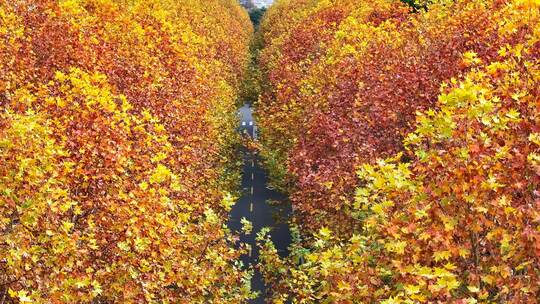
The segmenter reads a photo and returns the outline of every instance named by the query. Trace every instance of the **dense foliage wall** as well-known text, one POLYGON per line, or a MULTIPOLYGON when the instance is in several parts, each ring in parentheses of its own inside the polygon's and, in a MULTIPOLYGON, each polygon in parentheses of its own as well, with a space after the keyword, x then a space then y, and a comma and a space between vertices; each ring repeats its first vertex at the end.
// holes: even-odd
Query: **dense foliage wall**
POLYGON ((268 281, 274 283, 275 299, 279 302, 289 297, 300 303, 372 303, 450 302, 465 303, 488 302, 536 303, 539 298, 540 240, 538 132, 540 8, 538 1, 433 1, 423 9, 413 9, 399 1, 277 1, 261 24, 265 46, 260 59, 267 85, 257 107, 262 135, 262 153, 277 182, 290 191, 298 230, 296 244, 289 259, 280 260, 268 239, 259 237, 264 250, 262 267, 268 281))
POLYGON ((93 301, 123 303, 238 303, 249 297, 249 274, 241 269, 237 259, 243 251, 234 249, 234 238, 224 226, 232 202, 229 193, 236 185, 238 173, 234 170, 232 148, 236 143, 236 99, 248 58, 249 44, 252 28, 246 12, 233 0, 130 1, 86 0, 0 0, 0 172, 0 292, 15 301, 42 303, 88 303, 93 301))

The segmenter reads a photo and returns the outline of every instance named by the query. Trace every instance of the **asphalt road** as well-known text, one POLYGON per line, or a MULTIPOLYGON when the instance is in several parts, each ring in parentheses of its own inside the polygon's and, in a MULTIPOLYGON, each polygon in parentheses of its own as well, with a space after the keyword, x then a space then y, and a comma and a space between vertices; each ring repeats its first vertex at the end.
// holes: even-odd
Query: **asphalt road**
MULTIPOLYGON (((267 174, 260 164, 259 158, 255 155, 246 151, 242 151, 243 162, 244 160, 242 182, 243 194, 231 211, 229 222, 229 228, 234 231, 240 231, 242 225, 240 221, 243 217, 252 222, 253 230, 250 235, 242 235, 240 241, 251 245, 253 249, 250 255, 243 256, 242 260, 246 266, 257 264, 258 252, 255 242, 256 234, 264 227, 271 227, 270 235, 277 249, 279 254, 283 257, 288 254, 287 248, 291 242, 291 236, 287 221, 291 211, 290 205, 286 201, 285 196, 273 190, 268 188, 268 181, 267 174)), ((256 137, 256 125, 252 116, 252 109, 246 105, 240 109, 241 127, 238 129, 243 132, 247 131, 250 136, 256 137)), ((256 271, 252 281, 252 289, 256 291, 260 291, 260 296, 249 303, 264 303, 264 296, 267 290, 260 274, 256 271)))

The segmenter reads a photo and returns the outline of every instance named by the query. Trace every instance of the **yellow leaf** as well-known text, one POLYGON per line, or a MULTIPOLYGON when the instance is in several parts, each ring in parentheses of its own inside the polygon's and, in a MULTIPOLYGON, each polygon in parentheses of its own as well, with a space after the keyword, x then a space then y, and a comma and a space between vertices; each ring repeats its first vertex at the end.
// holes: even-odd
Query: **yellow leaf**
POLYGON ((62 227, 65 232, 68 233, 70 232, 74 225, 73 223, 65 221, 62 222, 62 227))
POLYGON ((420 267, 418 272, 416 273, 419 275, 428 278, 432 278, 434 275, 431 269, 432 268, 426 267, 420 267))
POLYGON ((139 184, 139 187, 144 191, 148 189, 148 184, 149 183, 143 182, 139 184))
POLYGON ((343 281, 339 281, 338 284, 338 289, 341 290, 348 290, 352 288, 347 283, 343 281))
POLYGON ((478 287, 474 286, 469 286, 467 287, 470 292, 475 293, 477 293, 481 290, 478 287))
POLYGON ((459 252, 460 257, 461 257, 465 258, 469 256, 470 253, 468 249, 462 248, 461 249, 460 247, 459 252))
POLYGON ((331 230, 326 227, 322 227, 319 231, 319 234, 322 239, 329 239, 331 236, 331 230))
POLYGON ((386 244, 385 247, 388 251, 393 252, 399 254, 404 254, 405 249, 407 245, 408 244, 404 241, 398 241, 394 242, 391 242, 386 244))
POLYGON ((481 279, 484 282, 490 285, 493 285, 494 281, 495 283, 495 278, 491 275, 484 275, 486 276, 482 276, 481 279))
POLYGON ((158 164, 158 165, 151 176, 149 181, 152 183, 161 183, 163 182, 170 177, 172 173, 171 172, 167 167, 161 164, 158 164))
POLYGON ((445 268, 449 270, 455 270, 457 267, 452 263, 448 262, 448 263, 444 265, 444 269, 445 268))
POLYGON ((383 215, 385 214, 383 205, 381 204, 374 204, 372 207, 372 211, 379 215, 383 215))
POLYGON ((434 258, 436 262, 438 262, 444 260, 448 260, 451 256, 451 255, 450 251, 445 250, 443 251, 436 251, 434 254, 434 258))
POLYGON ((121 250, 126 251, 130 251, 131 247, 130 249, 129 243, 128 245, 126 242, 118 242, 117 245, 121 250))
POLYGON ((17 297, 18 297, 20 302, 25 303, 27 302, 30 303, 32 302, 32 299, 29 297, 28 296, 26 291, 24 290, 20 290, 19 292, 18 290, 17 297))
POLYGON ((10 288, 8 288, 8 293, 10 297, 15 298, 17 297, 17 292, 13 290, 10 288))
POLYGON ((405 288, 406 293, 410 295, 416 294, 420 292, 420 286, 416 285, 406 285, 405 288))

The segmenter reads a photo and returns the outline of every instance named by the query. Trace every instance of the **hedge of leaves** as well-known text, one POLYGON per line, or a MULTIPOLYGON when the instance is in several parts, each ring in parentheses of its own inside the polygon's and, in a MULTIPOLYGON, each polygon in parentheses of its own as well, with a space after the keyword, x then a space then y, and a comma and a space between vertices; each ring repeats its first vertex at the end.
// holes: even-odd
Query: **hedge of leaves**
POLYGON ((335 224, 351 225, 342 211, 352 198, 356 182, 355 167, 358 163, 371 162, 381 157, 389 156, 403 148, 401 141, 404 135, 412 129, 416 111, 426 109, 435 104, 441 82, 468 70, 469 66, 463 65, 463 52, 476 52, 478 58, 490 61, 496 54, 503 40, 497 33, 497 21, 490 16, 502 4, 480 1, 433 4, 426 13, 412 13, 410 8, 399 1, 377 1, 367 4, 356 1, 279 1, 263 23, 263 38, 267 46, 262 52, 261 60, 269 85, 258 107, 266 157, 274 175, 294 185, 292 198, 298 211, 307 216, 303 221, 304 225, 311 225, 310 220, 315 218, 314 228, 319 228, 319 220, 325 221, 329 217, 335 219, 335 224), (287 13, 283 21, 278 17, 281 9, 287 13))
POLYGON ((419 302, 466 303, 536 303, 540 297, 540 168, 538 164, 540 119, 538 115, 540 95, 540 2, 524 0, 492 1, 433 1, 423 9, 412 10, 397 1, 278 1, 263 23, 265 46, 261 59, 269 84, 259 104, 264 154, 276 177, 283 177, 291 192, 297 227, 296 242, 288 259, 280 259, 270 241, 262 235, 259 239, 263 248, 262 268, 267 280, 274 285, 274 299, 280 303, 291 297, 296 303, 415 303, 419 302), (283 15, 292 11, 294 17, 283 15))
POLYGON ((248 60, 249 40, 252 29, 246 12, 233 0, 134 0, 20 0, 14 1, 0 0, 0 172, 0 290, 3 301, 46 303, 238 303, 249 297, 249 273, 243 271, 237 259, 243 250, 233 249, 234 238, 224 225, 233 200, 228 193, 236 186, 238 174, 235 169, 232 148, 236 143, 236 98, 248 60))

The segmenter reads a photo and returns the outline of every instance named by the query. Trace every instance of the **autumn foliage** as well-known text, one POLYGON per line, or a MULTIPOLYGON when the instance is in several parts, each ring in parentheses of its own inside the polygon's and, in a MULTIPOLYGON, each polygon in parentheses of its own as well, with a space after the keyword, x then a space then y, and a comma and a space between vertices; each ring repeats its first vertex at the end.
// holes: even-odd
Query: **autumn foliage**
POLYGON ((236 187, 237 173, 234 167, 232 146, 236 144, 236 99, 248 58, 248 46, 251 29, 247 13, 233 0, 132 1, 84 0, 64 0, 14 1, 0 0, 0 181, 0 289, 3 298, 17 302, 59 303, 239 303, 250 297, 249 274, 241 269, 238 258, 242 251, 233 248, 234 238, 224 225, 233 200, 228 193, 236 187))
POLYGON ((273 284, 276 303, 291 299, 298 303, 407 303, 428 302, 451 303, 537 303, 539 298, 540 266, 540 173, 538 164, 540 120, 538 116, 540 92, 540 3, 536 1, 432 1, 422 9, 412 9, 398 1, 277 1, 262 24, 265 46, 260 59, 268 84, 258 106, 264 156, 269 167, 291 194, 297 228, 296 242, 288 259, 280 259, 270 241, 261 235, 259 239, 264 252, 261 267, 268 281, 273 284))

